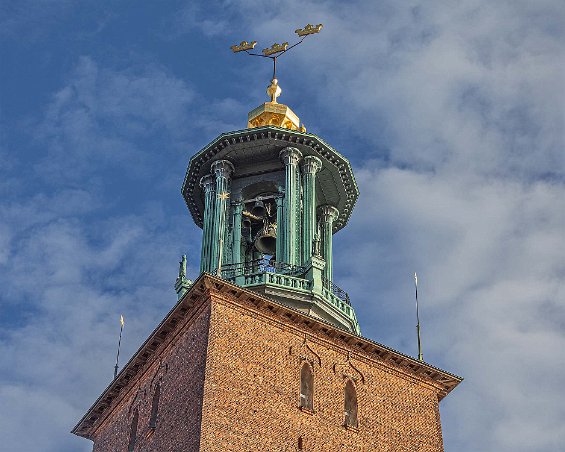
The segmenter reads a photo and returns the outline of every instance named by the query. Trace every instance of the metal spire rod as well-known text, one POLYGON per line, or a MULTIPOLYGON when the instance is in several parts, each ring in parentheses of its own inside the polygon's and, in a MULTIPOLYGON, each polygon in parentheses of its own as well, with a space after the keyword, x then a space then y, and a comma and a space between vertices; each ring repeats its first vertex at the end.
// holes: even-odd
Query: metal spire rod
POLYGON ((124 325, 124 320, 123 315, 120 315, 120 329, 118 346, 117 350, 116 363, 114 367, 114 380, 117 376, 119 364, 119 358, 121 343, 122 334, 124 325))
POLYGON ((419 361, 423 361, 423 357, 421 344, 420 325, 419 315, 418 298, 418 280, 416 272, 414 273, 415 289, 416 307, 417 321, 417 325, 416 327, 417 331, 418 353, 418 359, 419 361))

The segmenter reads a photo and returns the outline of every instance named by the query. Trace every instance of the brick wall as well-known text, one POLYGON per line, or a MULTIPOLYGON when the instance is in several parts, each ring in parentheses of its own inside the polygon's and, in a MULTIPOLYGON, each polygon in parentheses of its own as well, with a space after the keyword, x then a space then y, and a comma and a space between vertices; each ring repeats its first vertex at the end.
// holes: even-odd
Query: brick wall
POLYGON ((193 317, 184 325, 179 324, 173 340, 156 353, 152 364, 130 387, 123 398, 93 434, 94 452, 127 451, 133 409, 139 409, 139 423, 135 451, 299 451, 299 437, 304 451, 403 451, 438 452, 443 450, 438 405, 438 387, 411 375, 407 371, 377 360, 337 338, 330 338, 293 322, 282 314, 252 305, 247 299, 212 291, 195 304, 189 313, 193 317), (305 361, 314 368, 314 410, 310 412, 299 409, 300 368, 305 361), (355 429, 344 427, 344 387, 347 379, 353 380, 357 391, 359 427, 355 429), (153 430, 148 428, 154 387, 161 380, 161 394, 157 427, 153 430))
POLYGON ((229 302, 221 297, 215 297, 212 309, 204 398, 201 439, 201 451, 297 451, 300 437, 304 451, 442 451, 441 429, 439 424, 437 392, 434 388, 383 364, 356 355, 348 359, 347 348, 340 344, 306 335, 296 326, 282 322, 273 315, 271 319, 229 302), (314 409, 312 413, 299 409, 300 368, 304 360, 312 362, 314 370, 314 409), (357 390, 359 429, 353 429, 344 427, 344 390, 346 378, 353 379, 357 390))
POLYGON ((200 437, 200 422, 210 307, 209 303, 203 303, 194 316, 170 345, 160 355, 129 391, 125 397, 96 431, 94 437, 94 452, 123 452, 128 450, 131 421, 135 407, 139 412, 139 418, 135 451, 167 451, 184 452, 197 451, 200 437), (153 431, 149 425, 154 386, 160 379, 161 389, 157 425, 153 431))

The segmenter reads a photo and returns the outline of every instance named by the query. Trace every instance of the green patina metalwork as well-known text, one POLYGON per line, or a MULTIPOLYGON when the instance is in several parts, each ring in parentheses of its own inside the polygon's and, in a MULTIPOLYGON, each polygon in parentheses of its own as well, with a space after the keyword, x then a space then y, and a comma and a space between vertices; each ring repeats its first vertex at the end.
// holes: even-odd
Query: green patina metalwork
POLYGON ((207 175, 201 179, 200 183, 204 190, 205 203, 203 227, 203 236, 201 254, 201 259, 200 272, 210 272, 212 267, 211 263, 213 234, 213 225, 214 219, 213 214, 213 210, 215 195, 215 183, 213 175, 207 175))
POLYGON ((302 263, 305 264, 311 260, 315 233, 317 229, 316 212, 316 198, 315 183, 316 175, 322 167, 322 161, 318 158, 314 156, 308 156, 304 158, 303 173, 303 210, 302 241, 302 263))
POLYGON ((181 192, 195 222, 199 227, 203 227, 204 200, 199 182, 202 177, 210 173, 210 168, 213 161, 224 158, 238 147, 247 145, 252 152, 266 142, 280 150, 288 145, 299 149, 303 156, 312 155, 317 156, 331 175, 328 185, 341 185, 343 190, 339 195, 339 200, 337 204, 333 204, 340 212, 339 220, 334 223, 334 233, 346 225, 359 194, 358 188, 349 161, 334 148, 319 137, 313 134, 285 129, 273 126, 255 128, 223 133, 193 156, 190 160, 182 187, 181 192))
POLYGON ((265 287, 272 293, 277 293, 272 289, 281 288, 286 297, 297 299, 296 295, 310 297, 313 303, 322 303, 341 316, 345 317, 350 327, 358 334, 360 333, 359 327, 354 310, 350 304, 339 296, 335 295, 331 284, 325 284, 321 275, 324 264, 323 260, 314 258, 314 262, 310 262, 308 268, 301 267, 285 268, 277 268, 266 265, 259 268, 245 268, 245 264, 227 266, 222 272, 222 277, 227 280, 243 287, 265 287), (300 276, 288 274, 289 270, 296 274, 302 272, 300 276), (293 291, 289 296, 288 290, 293 291))
POLYGON ((187 262, 186 255, 183 255, 179 264, 179 273, 175 283, 175 289, 177 293, 178 300, 180 300, 193 284, 191 280, 187 279, 187 262))
POLYGON ((200 272, 214 273, 239 285, 266 292, 282 301, 359 334, 359 325, 347 294, 332 283, 332 236, 346 224, 359 194, 350 164, 341 154, 315 135, 269 126, 223 134, 195 155, 190 161, 181 191, 195 222, 203 229, 200 272), (264 258, 269 266, 256 264, 264 258))

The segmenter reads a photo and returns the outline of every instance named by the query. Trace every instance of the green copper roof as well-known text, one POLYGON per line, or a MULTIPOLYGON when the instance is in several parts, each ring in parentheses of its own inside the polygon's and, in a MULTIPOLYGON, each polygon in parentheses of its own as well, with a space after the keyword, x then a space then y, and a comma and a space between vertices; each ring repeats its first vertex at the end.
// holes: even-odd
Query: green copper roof
POLYGON ((202 176, 209 173, 212 162, 219 159, 229 159, 235 166, 234 178, 245 176, 247 171, 256 171, 261 164, 266 166, 261 169, 266 172, 285 169, 277 154, 285 147, 294 147, 300 150, 304 156, 313 155, 324 161, 324 170, 318 174, 318 190, 317 195, 320 203, 334 205, 339 211, 339 217, 334 223, 334 233, 344 227, 347 223, 359 194, 351 166, 348 160, 332 147, 316 135, 272 126, 266 126, 225 133, 220 135, 191 158, 182 187, 182 194, 196 224, 202 228, 204 206, 202 190, 199 183, 202 176))

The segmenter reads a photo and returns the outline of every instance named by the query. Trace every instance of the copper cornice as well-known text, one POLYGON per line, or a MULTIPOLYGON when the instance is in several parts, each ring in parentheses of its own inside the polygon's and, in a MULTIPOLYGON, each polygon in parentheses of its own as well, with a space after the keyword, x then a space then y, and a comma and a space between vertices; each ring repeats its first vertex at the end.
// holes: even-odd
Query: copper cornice
POLYGON ((202 200, 194 196, 194 192, 199 190, 199 179, 201 166, 210 165, 224 149, 236 144, 258 142, 264 140, 277 140, 287 144, 300 145, 301 149, 307 148, 305 155, 313 155, 331 164, 336 169, 331 171, 340 179, 346 194, 346 199, 343 206, 339 206, 339 217, 334 223, 333 229, 334 233, 343 228, 347 223, 359 195, 359 191, 354 177, 350 162, 337 151, 319 137, 313 134, 271 126, 260 127, 230 132, 222 134, 203 148, 190 159, 183 183, 181 192, 194 221, 201 228, 204 221, 202 217, 203 207, 202 200))

